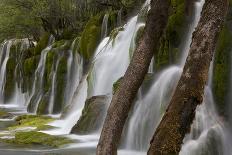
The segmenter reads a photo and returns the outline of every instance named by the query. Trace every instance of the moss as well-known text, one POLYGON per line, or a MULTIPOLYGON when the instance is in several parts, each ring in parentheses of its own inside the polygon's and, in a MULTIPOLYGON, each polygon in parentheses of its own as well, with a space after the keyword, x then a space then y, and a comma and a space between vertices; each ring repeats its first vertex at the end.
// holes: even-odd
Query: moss
POLYGON ((53 49, 57 48, 55 49, 59 50, 66 50, 70 49, 71 43, 71 41, 69 40, 61 40, 54 42, 52 46, 53 49))
POLYGON ((161 39, 160 47, 158 53, 156 57, 156 61, 155 65, 157 69, 159 69, 167 65, 171 62, 175 62, 177 57, 177 54, 179 54, 179 48, 181 41, 182 33, 184 29, 185 22, 186 24, 185 15, 185 4, 183 0, 172 0, 171 3, 172 8, 171 13, 169 17, 167 27, 165 33, 165 34, 161 39))
POLYGON ((219 109, 219 113, 224 115, 225 109, 226 96, 228 91, 228 86, 230 83, 229 74, 230 76, 230 58, 231 46, 232 34, 230 30, 225 26, 222 30, 219 36, 219 39, 216 51, 214 65, 214 69, 213 86, 213 90, 215 97, 216 102, 219 109))
POLYGON ((48 107, 49 109, 49 101, 50 97, 49 94, 45 94, 40 101, 37 109, 37 113, 38 115, 49 114, 48 107))
POLYGON ((75 52, 79 51, 80 47, 80 37, 76 37, 74 40, 73 47, 72 46, 73 50, 72 48, 74 54, 75 52))
POLYGON ((67 81, 66 77, 67 73, 67 58, 64 54, 60 60, 57 70, 57 75, 56 79, 57 85, 55 97, 55 102, 54 111, 52 112, 56 113, 60 113, 63 107, 64 103, 64 98, 65 88, 67 81))
POLYGON ((12 118, 13 116, 13 115, 1 109, 0 110, 0 118, 3 119, 8 118, 12 118))
POLYGON ((135 48, 134 46, 132 43, 129 50, 130 59, 131 58, 132 58, 134 51, 136 49, 139 44, 139 42, 143 34, 145 26, 143 26, 139 28, 134 39, 135 45, 135 48))
POLYGON ((34 49, 34 55, 40 55, 43 50, 47 47, 49 41, 50 35, 49 33, 45 33, 40 39, 40 40, 37 44, 34 49))
POLYGON ((119 32, 124 30, 124 27, 117 27, 119 28, 115 28, 115 29, 111 31, 110 36, 110 40, 113 40, 113 45, 114 43, 114 41, 117 36, 119 32))
POLYGON ((29 58, 24 61, 24 73, 26 76, 30 76, 33 75, 37 67, 37 59, 34 55, 33 57, 29 58))
MULTIPOLYGON (((24 59, 23 63, 22 61, 23 70, 22 68, 23 74, 23 81, 22 88, 23 92, 27 92, 31 90, 33 86, 34 79, 34 75, 35 71, 37 68, 40 58, 40 56, 32 56, 30 57, 26 59, 24 59)), ((22 82, 22 79, 21 80, 22 82)))
POLYGON ((90 19, 86 25, 86 26, 81 36, 80 43, 80 53, 85 59, 89 60, 92 56, 93 55, 98 44, 100 40, 101 34, 101 24, 103 19, 103 15, 105 14, 98 14, 90 19))
POLYGON ((114 81, 113 88, 113 94, 117 91, 123 78, 122 76, 121 78, 119 78, 115 83, 114 81))
POLYGON ((7 63, 6 70, 6 79, 7 79, 5 84, 4 91, 4 101, 6 102, 10 100, 13 94, 15 86, 14 74, 16 65, 16 63, 14 58, 9 58, 7 63))
POLYGON ((36 127, 36 130, 42 130, 52 128, 51 126, 47 125, 49 123, 53 121, 54 121, 54 119, 50 117, 46 116, 27 115, 21 115, 23 116, 18 116, 16 119, 16 124, 8 128, 10 130, 14 130, 25 127, 36 127))
POLYGON ((5 140, 5 142, 15 144, 35 144, 47 146, 55 148, 62 147, 60 146, 66 145, 72 143, 72 140, 69 139, 64 137, 54 136, 39 132, 33 131, 29 131, 31 132, 17 132, 14 139, 5 140))
POLYGON ((14 41, 14 42, 10 49, 10 57, 12 58, 16 58, 19 53, 17 52, 20 52, 22 42, 20 41, 14 41))
POLYGON ((100 96, 95 96, 90 98, 86 100, 84 110, 83 108, 82 114, 76 125, 73 127, 71 133, 80 134, 88 134, 91 132, 93 132, 99 130, 101 127, 105 117, 105 112, 107 108, 107 104, 109 100, 109 97, 104 95, 100 96))
POLYGON ((52 72, 55 68, 54 69, 55 65, 55 60, 59 59, 57 57, 57 53, 55 53, 56 51, 52 49, 52 50, 49 51, 46 58, 46 62, 44 76, 44 92, 48 92, 51 86, 52 79, 50 78, 52 78, 51 74, 52 72))

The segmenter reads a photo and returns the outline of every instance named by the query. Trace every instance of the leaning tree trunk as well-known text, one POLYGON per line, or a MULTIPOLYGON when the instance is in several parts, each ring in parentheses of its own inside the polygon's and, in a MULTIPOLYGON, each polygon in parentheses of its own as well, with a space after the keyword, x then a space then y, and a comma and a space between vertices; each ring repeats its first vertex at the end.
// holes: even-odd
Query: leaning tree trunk
POLYGON ((117 154, 117 149, 121 136, 123 128, 133 101, 136 95, 138 90, 141 85, 148 70, 153 54, 158 50, 160 39, 166 27, 168 18, 168 13, 170 2, 170 0, 151 0, 151 9, 148 14, 148 17, 145 28, 144 33, 139 43, 139 45, 134 54, 131 62, 128 68, 120 85, 118 90, 113 97, 112 101, 107 114, 98 145, 97 150, 97 155, 113 155, 117 154))
POLYGON ((195 116, 195 111, 197 106, 202 103, 204 94, 204 88, 208 78, 208 74, 210 65, 215 49, 215 47, 219 33, 223 24, 227 11, 229 5, 228 0, 206 0, 202 12, 200 21, 193 35, 192 42, 189 54, 181 77, 176 90, 168 108, 152 139, 150 148, 148 152, 148 155, 178 154, 181 148, 182 142, 185 135, 190 129, 192 123, 195 116))

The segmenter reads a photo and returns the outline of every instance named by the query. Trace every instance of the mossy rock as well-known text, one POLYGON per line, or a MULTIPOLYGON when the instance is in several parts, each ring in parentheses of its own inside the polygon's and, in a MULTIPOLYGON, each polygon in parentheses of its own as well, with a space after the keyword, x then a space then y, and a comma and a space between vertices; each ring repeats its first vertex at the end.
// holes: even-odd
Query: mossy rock
POLYGON ((62 56, 58 65, 57 72, 56 82, 57 84, 55 96, 55 100, 54 104, 55 103, 53 111, 53 113, 57 114, 61 112, 64 106, 64 101, 65 89, 67 82, 67 58, 64 54, 64 56, 62 56))
POLYGON ((4 110, 0 109, 0 119, 6 119, 13 118, 13 115, 9 113, 4 110))
POLYGON ((115 42, 115 39, 117 36, 119 32, 124 30, 124 27, 120 27, 113 29, 110 34, 110 38, 109 41, 112 41, 113 46, 115 42))
POLYGON ((71 133, 78 134, 87 134, 100 130, 100 129, 102 125, 106 114, 105 112, 108 106, 109 98, 110 97, 102 95, 104 96, 96 96, 89 98, 91 99, 86 100, 84 110, 83 108, 82 114, 76 125, 73 127, 71 133))
POLYGON ((161 69, 171 63, 175 63, 177 59, 177 57, 180 53, 179 47, 181 43, 181 38, 184 36, 182 35, 185 29, 185 26, 187 22, 186 18, 187 16, 185 13, 185 1, 181 0, 172 0, 171 3, 172 9, 168 19, 168 22, 167 27, 163 36, 161 39, 160 47, 156 56, 155 67, 157 69, 161 69))
POLYGON ((67 138, 58 136, 54 136, 39 132, 33 131, 29 131, 31 132, 17 132, 14 139, 5 140, 5 142, 13 144, 23 145, 22 144, 30 145, 35 144, 39 145, 48 146, 54 148, 58 148, 68 144, 72 143, 73 141, 67 138))
POLYGON ((222 30, 219 36, 219 40, 217 46, 215 55, 214 66, 213 86, 213 90, 215 98, 216 103, 220 114, 223 115, 225 115, 226 110, 226 106, 227 92, 229 92, 230 78, 230 61, 231 51, 232 45, 231 47, 232 34, 230 30, 229 30, 226 25, 222 30))
POLYGON ((9 101, 13 95, 15 87, 14 72, 15 72, 16 64, 15 59, 13 58, 9 58, 6 66, 6 81, 4 89, 4 101, 5 103, 9 101))
POLYGON ((48 33, 44 33, 46 34, 42 34, 44 35, 42 36, 37 44, 34 49, 34 55, 40 55, 42 51, 46 48, 49 42, 50 36, 50 34, 48 33))
POLYGON ((36 56, 32 56, 34 57, 29 58, 24 61, 24 72, 25 76, 29 76, 33 75, 37 67, 38 62, 38 58, 36 56))
MULTIPOLYGON (((147 73, 145 76, 144 80, 141 87, 143 90, 145 92, 149 90, 150 86, 152 86, 152 82, 154 78, 154 75, 151 73, 147 73)), ((114 95, 119 88, 121 81, 122 83, 123 77, 122 77, 120 78, 116 81, 114 82, 113 87, 113 93, 114 95)))
POLYGON ((11 130, 9 131, 14 130, 26 127, 33 127, 37 128, 34 130, 44 130, 52 128, 51 126, 47 125, 49 123, 53 121, 54 121, 54 119, 50 117, 46 116, 29 115, 21 115, 23 116, 18 116, 16 119, 16 124, 12 126, 11 126, 7 129, 11 130))
POLYGON ((104 14, 98 14, 90 19, 86 25, 86 26, 81 36, 80 43, 80 53, 85 59, 89 60, 91 58, 95 51, 100 40, 101 34, 101 26, 104 14))
POLYGON ((55 49, 62 51, 60 50, 66 50, 70 49, 71 43, 71 41, 69 40, 60 40, 58 41, 57 41, 52 44, 52 48, 55 49))
POLYGON ((120 84, 123 79, 123 77, 120 78, 116 81, 114 82, 113 87, 113 94, 117 93, 116 92, 119 88, 120 84))
POLYGON ((37 110, 37 114, 40 115, 49 114, 49 103, 50 97, 49 93, 46 93, 42 98, 39 103, 37 110))

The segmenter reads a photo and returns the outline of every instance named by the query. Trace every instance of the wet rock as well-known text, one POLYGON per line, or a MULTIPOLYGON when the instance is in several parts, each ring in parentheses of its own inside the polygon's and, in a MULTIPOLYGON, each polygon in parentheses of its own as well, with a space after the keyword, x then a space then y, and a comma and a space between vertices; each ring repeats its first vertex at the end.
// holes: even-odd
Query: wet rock
POLYGON ((108 104, 110 101, 110 97, 108 96, 102 95, 104 96, 96 96, 92 97, 86 101, 85 106, 82 112, 82 115, 75 126, 72 129, 71 133, 78 134, 87 134, 100 130, 100 129, 102 125, 106 114, 105 112, 108 106, 108 104))

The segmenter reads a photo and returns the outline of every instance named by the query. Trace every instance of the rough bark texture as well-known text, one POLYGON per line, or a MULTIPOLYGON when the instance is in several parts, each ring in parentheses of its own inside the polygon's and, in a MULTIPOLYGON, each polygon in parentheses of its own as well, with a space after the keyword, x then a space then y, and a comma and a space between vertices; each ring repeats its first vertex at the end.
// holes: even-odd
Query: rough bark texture
POLYGON ((215 49, 216 42, 227 12, 228 6, 228 0, 206 0, 202 12, 200 21, 193 35, 191 47, 183 72, 173 97, 168 108, 151 141, 151 145, 147 155, 160 155, 166 154, 170 155, 174 154, 178 154, 181 148, 182 142, 185 135, 190 129, 192 123, 195 116, 195 110, 198 105, 202 103, 203 98, 204 94, 204 88, 208 78, 208 73, 210 65, 215 49))
POLYGON ((159 45, 160 39, 166 27, 168 18, 168 13, 170 2, 170 0, 151 0, 151 9, 148 14, 148 17, 144 33, 134 54, 132 60, 118 89, 112 99, 103 128, 97 149, 97 155, 117 155, 117 148, 120 141, 121 136, 125 122, 128 116, 128 114, 138 90, 141 85, 148 70, 150 62, 155 51, 157 51, 159 45))

